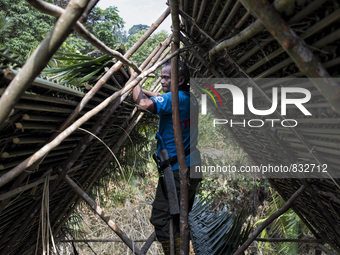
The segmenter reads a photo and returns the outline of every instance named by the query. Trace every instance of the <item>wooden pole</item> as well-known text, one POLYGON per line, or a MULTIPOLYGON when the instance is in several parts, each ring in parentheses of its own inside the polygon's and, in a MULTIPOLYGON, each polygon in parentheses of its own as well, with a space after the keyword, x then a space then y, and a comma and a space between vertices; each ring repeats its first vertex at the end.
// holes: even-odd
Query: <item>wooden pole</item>
MULTIPOLYGON (((180 244, 180 253, 185 255, 189 254, 189 235, 188 212, 188 189, 189 179, 188 168, 186 163, 186 159, 184 149, 180 119, 179 107, 178 88, 178 80, 179 76, 178 71, 178 56, 175 56, 171 62, 171 91, 172 111, 175 141, 178 162, 179 168, 181 192, 180 199, 180 235, 181 239, 180 244)), ((170 2, 174 41, 172 45, 172 52, 178 51, 180 41, 179 24, 180 26, 179 17, 179 6, 177 0, 171 0, 170 2)))
MULTIPOLYGON (((79 113, 83 108, 89 101, 102 86, 116 71, 120 69, 123 64, 123 63, 119 61, 114 65, 110 68, 110 69, 94 86, 86 95, 82 100, 78 106, 65 122, 63 124, 60 128, 59 131, 63 130, 77 117, 79 113)), ((165 19, 169 14, 170 12, 170 8, 167 8, 165 12, 159 17, 136 43, 125 53, 124 57, 128 58, 132 57, 131 56, 145 41, 156 29, 165 19)))
POLYGON ((296 198, 305 191, 306 188, 303 184, 288 200, 284 206, 274 213, 263 222, 252 234, 246 241, 234 254, 235 255, 240 255, 242 254, 263 230, 265 228, 273 221, 289 209, 293 203, 296 198))
POLYGON ((151 245, 156 238, 156 234, 154 231, 146 241, 141 250, 142 255, 143 254, 146 254, 151 245))
POLYGON ((311 79, 311 81, 314 85, 331 105, 333 110, 338 113, 340 113, 340 87, 329 74, 320 62, 320 61, 310 50, 302 39, 295 34, 295 33, 275 10, 267 1, 244 0, 240 0, 246 8, 252 11, 265 26, 266 28, 281 45, 289 55, 301 71, 303 73, 309 78, 324 78, 322 79, 311 79))
MULTIPOLYGON (((212 48, 209 52, 209 57, 211 61, 211 63, 214 59, 213 55, 228 47, 241 43, 254 36, 265 28, 265 27, 260 20, 257 20, 254 22, 242 31, 233 37, 229 39, 223 41, 218 44, 212 48)), ((284 11, 287 7, 291 5, 296 0, 276 0, 273 4, 275 9, 280 12, 284 11)))
POLYGON ((103 209, 96 204, 74 181, 67 175, 66 174, 65 179, 66 183, 88 204, 107 224, 122 240, 134 253, 134 254, 141 255, 141 251, 139 249, 134 243, 110 218, 110 216, 106 215, 103 209))
POLYGON ((64 13, 57 21, 54 27, 43 40, 35 50, 23 67, 20 72, 9 85, 0 100, 0 123, 3 123, 7 119, 16 103, 18 102, 22 94, 24 93, 35 78, 47 64, 49 60, 67 37, 71 31, 71 29, 83 12, 89 0, 72 0, 68 5, 64 13))
MULTIPOLYGON (((83 24, 79 21, 77 21, 74 26, 73 29, 81 36, 91 44, 99 50, 105 54, 118 59, 120 61, 125 65, 131 67, 140 75, 141 71, 136 64, 129 60, 119 52, 111 49, 102 42, 87 30, 83 24)), ((28 2, 34 7, 42 12, 53 16, 58 18, 66 11, 60 7, 52 4, 41 0, 25 0, 28 2)), ((93 4, 93 0, 91 0, 87 8, 82 15, 81 20, 86 14, 86 18, 89 13, 85 14, 86 11, 90 11, 94 6, 90 6, 90 4, 93 4)))
POLYGON ((90 1, 82 15, 79 20, 79 22, 84 23, 87 21, 88 17, 88 16, 91 11, 99 1, 100 0, 90 0, 90 1))

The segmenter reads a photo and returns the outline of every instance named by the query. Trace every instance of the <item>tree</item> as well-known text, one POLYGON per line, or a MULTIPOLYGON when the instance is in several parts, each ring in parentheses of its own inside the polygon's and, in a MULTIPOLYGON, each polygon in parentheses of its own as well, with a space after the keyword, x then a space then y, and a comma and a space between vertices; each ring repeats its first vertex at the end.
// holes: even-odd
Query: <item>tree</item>
MULTIPOLYGON (((3 45, 21 53, 22 54, 26 54, 32 49, 36 47, 45 36, 53 27, 54 21, 55 23, 55 18, 37 11, 25 1, 19 0, 0 0, 0 8, 6 21, 13 25, 7 30, 11 31, 6 36, 2 36, 0 43, 3 45)), ((52 2, 51 0, 47 0, 47 2, 52 2)))
POLYGON ((136 34, 141 31, 144 30, 146 30, 150 28, 149 26, 140 24, 138 25, 133 25, 128 31, 128 33, 130 36, 136 34))
MULTIPOLYGON (((134 53, 130 59, 131 59, 131 61, 135 62, 139 65, 146 59, 157 46, 160 42, 164 41, 168 36, 167 32, 163 30, 150 36, 140 47, 138 51, 134 53)), ((126 49, 128 49, 134 45, 140 37, 144 34, 145 30, 141 30, 143 31, 140 31, 136 34, 130 36, 128 42, 125 46, 126 49)))
MULTIPOLYGON (((23 54, 27 54, 38 46, 38 45, 46 35, 54 26, 56 19, 49 15, 44 14, 34 8, 25 1, 21 0, 0 0, 0 10, 2 10, 0 14, 0 28, 2 32, 7 32, 7 36, 2 36, 0 39, 0 46, 4 46, 23 54)), ((115 35, 115 31, 123 27, 124 23, 123 19, 118 14, 118 9, 112 6, 104 10, 95 7, 89 15, 88 21, 85 25, 88 30, 110 47, 114 48, 117 41, 117 36, 115 35)), ((60 50, 64 51, 73 52, 79 51, 85 53, 95 48, 75 33, 72 33, 63 44, 60 50)), ((50 0, 45 0, 48 2, 57 4, 65 7, 68 1, 62 0, 58 0, 54 1, 50 0)))
POLYGON ((95 7, 88 16, 88 20, 85 25, 87 29, 97 37, 97 38, 110 47, 115 48, 116 43, 118 42, 116 32, 123 28, 125 21, 119 16, 117 7, 111 6, 104 10, 98 7, 95 7))

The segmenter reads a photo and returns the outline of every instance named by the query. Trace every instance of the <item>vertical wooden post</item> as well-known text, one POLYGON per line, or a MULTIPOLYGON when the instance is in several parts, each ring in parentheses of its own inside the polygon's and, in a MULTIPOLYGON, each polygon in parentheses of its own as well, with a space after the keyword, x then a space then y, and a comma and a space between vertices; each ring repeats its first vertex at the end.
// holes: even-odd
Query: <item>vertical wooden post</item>
MULTIPOLYGON (((178 56, 175 56, 171 62, 171 90, 172 110, 175 140, 177 156, 179 168, 181 190, 180 201, 180 234, 181 238, 180 247, 180 254, 189 254, 189 237, 188 214, 188 185, 189 181, 188 174, 188 170, 183 143, 180 120, 179 110, 178 87, 178 56)), ((178 0, 171 0, 170 3, 172 20, 173 28, 174 42, 172 45, 172 52, 175 52, 179 47, 180 38, 179 33, 179 7, 178 0)))

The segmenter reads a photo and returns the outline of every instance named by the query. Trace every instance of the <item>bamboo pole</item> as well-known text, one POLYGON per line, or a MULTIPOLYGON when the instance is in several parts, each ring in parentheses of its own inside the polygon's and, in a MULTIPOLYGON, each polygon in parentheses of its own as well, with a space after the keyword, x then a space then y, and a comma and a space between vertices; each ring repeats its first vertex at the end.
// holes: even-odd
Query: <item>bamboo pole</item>
POLYGON ((17 129, 25 130, 26 129, 44 130, 56 130, 57 126, 58 125, 49 124, 35 123, 37 122, 32 123, 22 122, 24 123, 18 122, 14 124, 17 129))
POLYGON ((146 254, 148 250, 152 244, 156 239, 156 234, 154 231, 146 241, 142 248, 141 249, 141 254, 146 254))
MULTIPOLYGON (((212 48, 209 52, 209 58, 212 63, 214 59, 213 55, 228 47, 235 45, 236 45, 249 39, 254 36, 265 28, 265 27, 259 19, 253 23, 238 34, 231 38, 223 41, 212 48)), ((293 3, 294 3, 295 0, 276 0, 273 4, 275 9, 280 12, 284 10, 293 3)), ((218 38, 217 34, 214 38, 214 40, 218 38)))
MULTIPOLYGON (((321 6, 326 2, 329 0, 317 0, 319 1, 314 1, 309 4, 309 5, 305 7, 293 17, 288 21, 288 24, 292 24, 298 22, 321 6)), ((238 59, 237 63, 240 64, 242 63, 249 58, 259 50, 265 46, 270 43, 270 38, 271 40, 272 36, 269 36, 262 42, 258 45, 254 46, 251 50, 246 53, 239 59, 238 59)), ((329 15, 325 17, 327 18, 329 15)))
POLYGON ((226 14, 232 2, 232 0, 227 0, 227 1, 224 5, 222 10, 218 17, 216 22, 215 23, 211 32, 210 33, 211 36, 213 37, 215 34, 218 28, 219 29, 221 26, 221 22, 223 21, 226 14))
POLYGON ((231 11, 229 13, 227 17, 221 27, 218 31, 214 38, 216 40, 221 36, 228 26, 234 17, 235 16, 242 5, 239 1, 240 0, 237 0, 231 11))
POLYGON ((71 31, 71 29, 83 12, 89 0, 72 0, 68 5, 64 13, 57 21, 54 27, 43 40, 30 57, 25 64, 18 75, 15 78, 9 85, 0 100, 0 123, 3 123, 8 117, 13 108, 23 94, 32 82, 45 66, 54 53, 55 53, 62 43, 67 37, 71 31))
POLYGON ((136 79, 129 83, 122 89, 115 93, 105 100, 100 104, 93 109, 88 112, 76 121, 62 132, 52 141, 44 146, 38 151, 30 157, 25 160, 20 164, 2 176, 0 178, 0 187, 12 180, 19 174, 29 167, 35 162, 40 159, 45 155, 52 149, 59 145, 63 140, 75 131, 84 123, 90 119, 93 116, 99 112, 112 102, 120 96, 124 94, 138 84, 139 80, 140 81, 150 73, 154 72, 158 68, 174 56, 175 56, 181 51, 179 50, 167 57, 161 61, 155 64, 153 67, 139 75, 136 79))
MULTIPOLYGON (((0 170, 4 170, 18 165, 18 164, 23 161, 22 160, 19 160, 15 161, 11 161, 8 163, 6 163, 0 164, 0 170)), ((59 162, 67 158, 67 156, 63 156, 65 157, 53 158, 49 159, 45 159, 43 162, 43 164, 45 164, 53 162, 59 161, 59 162)), ((53 153, 51 153, 50 154, 45 157, 48 157, 52 154, 53 157, 53 153)))
MULTIPOLYGON (((102 42, 87 30, 83 24, 78 20, 74 25, 73 29, 86 40, 95 47, 99 50, 105 54, 115 58, 122 62, 124 65, 132 67, 139 75, 141 71, 136 64, 129 60, 119 52, 111 49, 102 42)), ((25 0, 28 2, 34 7, 42 12, 53 16, 59 18, 66 11, 60 7, 44 1, 42 0, 25 0)), ((87 5, 92 9, 93 6, 87 5)), ((87 16, 86 12, 82 14, 87 16)), ((81 19, 84 17, 82 15, 81 19)), ((89 7, 87 10, 88 11, 89 7)))
MULTIPOLYGON (((206 9, 205 9, 207 2, 207 0, 203 0, 201 3, 199 10, 199 12, 197 17, 196 19, 196 14, 198 6, 198 1, 196 0, 194 4, 194 9, 192 17, 196 20, 196 23, 200 23, 201 20, 206 9)), ((191 27, 191 35, 193 35, 193 27, 191 27)))
POLYGON ((303 184, 287 201, 284 206, 274 213, 263 222, 251 235, 247 240, 234 254, 235 255, 239 255, 243 254, 243 253, 255 239, 270 223, 281 215, 289 209, 293 203, 295 199, 305 191, 306 188, 303 184))
POLYGON ((247 11, 241 19, 235 26, 235 27, 231 32, 234 34, 245 22, 251 15, 250 11, 247 11))
POLYGON ((122 240, 134 253, 135 254, 139 255, 142 253, 139 249, 134 243, 110 218, 110 216, 106 215, 103 209, 96 204, 74 181, 67 175, 66 174, 65 179, 66 183, 88 204, 107 224, 122 240))
MULTIPOLYGON (((36 150, 36 148, 31 148, 33 149, 16 150, 8 151, 3 151, 1 155, 2 158, 9 158, 21 156, 31 154, 35 152, 36 150)), ((67 144, 56 147, 54 150, 51 151, 58 150, 66 149, 70 148, 73 148, 77 145, 74 143, 72 144, 67 144)))
POLYGON ((340 86, 331 77, 315 55, 310 51, 302 39, 295 34, 288 26, 284 20, 278 15, 270 4, 259 2, 253 2, 253 0, 240 0, 247 8, 252 10, 254 13, 263 23, 268 30, 278 41, 293 60, 300 70, 309 78, 324 78, 322 79, 311 79, 312 82, 318 89, 332 106, 332 108, 335 112, 340 113, 340 86))
MULTIPOLYGON (((323 19, 311 27, 309 28, 300 35, 301 39, 305 39, 304 40, 308 38, 317 32, 323 29, 330 24, 340 18, 340 10, 336 10, 331 14, 327 16, 323 19)), ((265 58, 257 62, 246 70, 247 74, 253 71, 267 62, 283 53, 285 49, 281 47, 271 53, 265 58)), ((339 39, 335 37, 337 37, 339 32, 338 28, 337 32, 333 32, 325 37, 320 39, 312 44, 311 47, 317 48, 321 48, 325 45, 329 44, 339 39)))
MULTIPOLYGON (((82 100, 78 106, 65 122, 63 124, 60 128, 59 130, 61 131, 65 129, 77 116, 79 113, 92 97, 113 74, 114 73, 120 69, 123 64, 123 63, 119 61, 114 65, 110 68, 110 69, 94 86, 86 95, 82 100)), ((165 12, 159 17, 136 43, 126 52, 124 56, 129 59, 131 56, 145 41, 156 29, 165 19, 169 14, 170 12, 170 8, 167 8, 165 12)))
MULTIPOLYGON (((3 194, 0 194, 0 201, 13 197, 15 195, 32 188, 37 186, 45 182, 45 179, 43 178, 36 181, 32 182, 28 184, 11 190, 3 194)), ((74 167, 69 171, 72 172, 81 168, 82 165, 81 164, 74 167)), ((51 181, 57 178, 58 176, 57 174, 49 177, 49 181, 51 181)))
POLYGON ((37 121, 52 122, 60 122, 65 118, 60 117, 48 116, 48 118, 45 117, 47 116, 32 114, 23 114, 22 117, 23 120, 37 121))
MULTIPOLYGON (((214 5, 212 11, 211 11, 209 16, 207 22, 205 23, 204 30, 208 30, 209 27, 211 22, 215 16, 215 14, 219 7, 221 0, 217 0, 214 5)), ((180 10, 182 10, 181 8, 180 10)))
MULTIPOLYGON (((48 102, 65 105, 73 106, 77 106, 78 104, 78 102, 73 100, 71 100, 55 97, 42 95, 38 95, 32 94, 25 92, 21 98, 22 99, 32 100, 35 101, 48 102)), ((2 95, 3 94, 1 90, 0 91, 0 95, 2 95)), ((3 90, 4 92, 4 89, 3 90)))

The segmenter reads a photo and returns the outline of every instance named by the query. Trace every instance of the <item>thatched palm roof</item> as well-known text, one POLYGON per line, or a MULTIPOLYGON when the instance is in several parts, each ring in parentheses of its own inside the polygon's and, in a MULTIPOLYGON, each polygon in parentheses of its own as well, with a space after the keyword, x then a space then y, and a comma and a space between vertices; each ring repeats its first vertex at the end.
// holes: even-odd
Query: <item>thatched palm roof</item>
MULTIPOLYGON (((110 104, 108 112, 104 111, 96 115, 81 126, 82 130, 78 129, 36 164, 26 170, 14 180, 1 188, 1 249, 9 247, 6 254, 20 254, 35 242, 37 230, 39 225, 39 209, 45 181, 48 175, 51 184, 57 180, 58 174, 58 168, 62 169, 66 162, 72 161, 69 176, 79 184, 84 190, 88 190, 104 173, 105 168, 113 159, 112 155, 102 143, 88 134, 84 130, 88 130, 95 134, 116 153, 122 145, 133 127, 138 123, 137 119, 140 113, 136 112, 134 103, 131 97, 127 97, 121 104, 110 104), (12 193, 7 193, 15 187, 19 189, 12 193), (102 124, 104 118, 108 120, 102 124)), ((58 134, 58 129, 85 95, 86 89, 82 90, 74 86, 63 85, 37 77, 31 86, 16 105, 12 114, 6 122, 1 125, 1 158, 0 171, 2 176, 48 142, 54 134, 58 134)), ((70 189, 66 183, 60 183, 50 200, 50 223, 55 230, 60 229, 79 202, 79 198, 70 189)), ((119 90, 127 81, 130 76, 124 66, 118 71, 114 75, 114 79, 109 80, 79 115, 82 116, 101 102, 109 95, 119 90)), ((17 70, 6 67, 6 59, 2 58, 1 90, 2 94, 4 89, 17 74, 17 70)))
MULTIPOLYGON (((264 27, 258 28, 255 17, 237 0, 193 1, 183 0, 180 6, 180 12, 183 22, 181 39, 185 46, 193 46, 181 56, 191 65, 192 77, 268 77, 275 78, 304 76, 301 67, 282 47, 264 27), (213 50, 221 41, 225 44, 225 49, 213 50), (250 37, 242 37, 249 32, 250 37), (258 31, 253 33, 255 26, 258 31)), ((0 196, 9 196, 0 203, 0 250, 8 254, 19 254, 35 245, 38 226, 38 218, 37 213, 40 209, 43 186, 47 173, 50 173, 52 186, 55 190, 50 202, 50 221, 55 231, 60 228, 72 211, 78 199, 69 186, 57 180, 60 169, 70 168, 68 175, 86 190, 91 186, 111 159, 111 154, 96 140, 88 141, 89 136, 78 129, 37 164, 27 169, 1 186, 0 196), (14 188, 21 188, 18 192, 7 193, 14 188)), ((313 96, 307 108, 312 112, 312 117, 306 118, 297 112, 291 111, 291 118, 300 119, 295 133, 284 129, 261 129, 251 130, 240 127, 228 128, 239 143, 258 166, 262 163, 283 164, 302 162, 307 163, 324 163, 334 170, 339 170, 339 115, 331 107, 332 99, 315 88, 310 87, 313 96)), ((61 86, 45 80, 36 79, 15 106, 8 120, 0 125, 1 134, 0 138, 1 152, 0 175, 2 176, 45 144, 72 112, 84 96, 84 92, 74 88, 61 86)), ((338 77, 340 65, 339 58, 339 5, 337 1, 318 0, 310 1, 289 1, 275 1, 276 8, 280 9, 280 15, 310 47, 312 51, 320 60, 323 66, 332 77, 338 77)), ((316 237, 331 245, 335 250, 340 251, 339 181, 329 179, 270 179, 271 184, 286 201, 303 185, 306 189, 294 202, 292 208, 304 220, 316 237)), ((113 124, 129 131, 136 124, 135 120, 139 114, 135 112, 132 101, 128 97, 116 105, 108 115, 108 119, 97 134, 112 148, 118 149, 126 135, 120 128, 112 127, 113 124)), ((115 76, 116 82, 111 81, 106 83, 83 110, 80 116, 126 84, 130 74, 124 66, 115 76)), ((104 110, 82 125, 86 129, 95 129, 105 117, 104 110)), ((270 91, 265 87, 260 87, 259 94, 255 99, 255 105, 259 107, 266 106, 262 92, 271 97, 270 91)), ((13 78, 15 71, 1 71, 0 88, 4 88, 11 82, 3 76, 13 78)), ((216 109, 215 115, 231 117, 230 106, 216 109)), ((1 69, 5 70, 6 60, 2 59, 1 69)), ((277 28, 272 34, 278 34, 283 28, 277 28)), ((228 99, 228 92, 223 97, 228 99)))
MULTIPOLYGON (((255 13, 251 8, 249 12, 239 1, 184 1, 181 14, 185 25, 182 31, 183 35, 182 40, 186 46, 198 44, 195 48, 190 49, 185 56, 193 71, 193 77, 199 78, 216 77, 240 78, 249 77, 254 79, 261 78, 305 77, 301 69, 280 44, 272 35, 284 29, 279 28, 271 34, 263 27, 256 32, 252 32, 256 26, 256 18, 249 13, 255 13), (225 48, 215 53, 212 58, 211 52, 214 47, 224 41, 225 48), (245 37, 247 33, 252 35, 245 37)), ((299 124, 296 129, 298 133, 280 127, 273 129, 266 128, 260 129, 251 129, 236 125, 229 129, 240 144, 257 165, 270 163, 275 165, 295 163, 314 164, 321 162, 333 169, 333 177, 340 169, 339 153, 340 129, 340 115, 332 109, 327 97, 314 87, 308 87, 312 94, 312 99, 306 107, 312 113, 312 117, 305 117, 298 111, 290 111, 289 118, 298 120, 299 124)), ((280 12, 281 16, 305 42, 327 71, 333 77, 338 77, 340 65, 339 52, 339 21, 340 15, 338 2, 330 1, 275 1, 276 6, 283 6, 280 12)), ((339 183, 338 179, 271 179, 270 183, 286 201, 299 189, 300 185, 305 185, 306 191, 296 199, 292 207, 299 216, 307 223, 314 234, 326 242, 331 243, 332 247, 340 251, 339 183)), ((261 92, 271 98, 271 87, 263 84, 254 100, 254 105, 260 108, 265 106, 265 99, 261 92)), ((232 102, 220 108, 214 108, 216 116, 232 119, 232 102)), ((220 96, 230 99, 230 93, 225 93, 220 96)), ((245 119, 252 119, 252 115, 248 115, 245 119)), ((335 100, 339 101, 339 97, 334 96, 335 100)))

